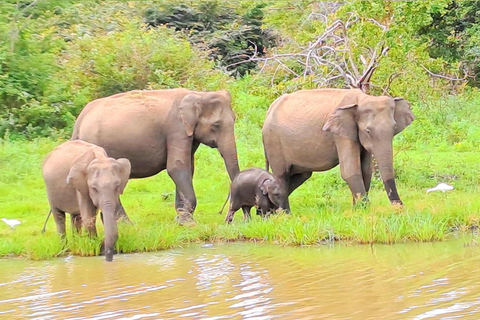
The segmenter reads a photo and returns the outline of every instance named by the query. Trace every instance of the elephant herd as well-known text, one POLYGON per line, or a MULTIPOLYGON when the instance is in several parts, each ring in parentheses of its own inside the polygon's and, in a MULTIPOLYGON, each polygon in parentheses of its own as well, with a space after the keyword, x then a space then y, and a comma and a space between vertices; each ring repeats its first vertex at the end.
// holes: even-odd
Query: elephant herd
POLYGON ((118 237, 117 221, 120 217, 129 220, 119 199, 129 178, 142 178, 152 176, 165 169, 176 185, 175 202, 178 224, 193 223, 193 213, 197 204, 192 182, 194 171, 194 155, 200 144, 219 149, 232 184, 230 190, 230 207, 225 221, 232 222, 234 212, 241 208, 247 218, 252 206, 257 207, 257 213, 265 214, 278 208, 290 212, 289 195, 312 175, 312 171, 326 171, 340 164, 341 175, 350 187, 354 202, 367 200, 372 173, 372 154, 376 158, 388 197, 392 203, 401 203, 394 180, 392 148, 392 139, 414 120, 409 102, 401 98, 377 97, 366 94, 358 89, 323 89, 303 90, 281 96, 269 107, 262 131, 262 135, 267 166, 273 173, 255 167, 240 172, 234 134, 235 114, 231 106, 231 97, 228 91, 200 92, 179 89, 132 91, 95 100, 86 105, 76 120, 71 140, 54 149, 44 161, 43 171, 50 207, 60 234, 65 237, 65 212, 70 213, 73 226, 80 232, 82 225, 92 235, 96 235, 95 223, 97 210, 101 210, 105 228, 104 250, 107 261, 112 261, 115 243, 118 237))

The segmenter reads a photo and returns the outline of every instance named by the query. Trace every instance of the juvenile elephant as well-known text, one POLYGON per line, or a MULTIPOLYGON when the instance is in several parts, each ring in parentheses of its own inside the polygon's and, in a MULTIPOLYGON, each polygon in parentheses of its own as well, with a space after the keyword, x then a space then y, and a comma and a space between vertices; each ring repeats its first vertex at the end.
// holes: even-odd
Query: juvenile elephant
MULTIPOLYGON (((288 195, 292 192, 311 176, 313 171, 326 171, 340 164, 341 177, 348 183, 355 202, 361 199, 366 200, 370 186, 372 173, 372 153, 376 158, 386 191, 391 203, 402 204, 396 188, 393 166, 392 139, 414 120, 409 102, 401 98, 392 98, 385 96, 371 96, 358 89, 315 89, 299 91, 291 94, 285 94, 274 101, 268 110, 262 133, 267 165, 270 165, 274 175, 288 195)), ((289 210, 289 203, 285 209, 289 210)))
POLYGON ((103 215, 105 231, 105 238, 104 242, 106 261, 112 261, 116 241, 118 237, 117 219, 123 217, 127 218, 119 199, 119 195, 122 194, 128 180, 131 166, 129 160, 109 158, 103 148, 94 145, 80 140, 66 142, 55 148, 46 158, 43 164, 43 176, 45 183, 51 212, 54 216, 58 233, 64 238, 66 233, 65 222, 65 212, 71 213, 72 225, 79 233, 83 224, 91 236, 96 236, 97 232, 95 227, 97 210, 101 210, 103 215))
POLYGON ((268 171, 258 168, 252 168, 241 171, 233 181, 230 188, 230 206, 225 221, 231 224, 235 212, 242 208, 244 215, 244 220, 251 219, 250 211, 253 206, 257 207, 257 214, 264 215, 270 212, 283 207, 284 203, 282 201, 286 198, 286 194, 282 194, 282 190, 272 175, 268 171))
POLYGON ((177 219, 180 224, 193 222, 193 213, 196 206, 196 198, 193 187, 192 180, 194 169, 194 155, 200 143, 218 149, 224 160, 230 179, 233 180, 239 171, 234 133, 235 116, 231 106, 230 94, 226 91, 208 92, 198 92, 180 89, 135 91, 127 92, 96 100, 86 105, 75 123, 72 140, 79 139, 93 143, 104 148, 109 156, 116 158, 124 157, 130 160, 132 167, 130 178, 140 178, 152 176, 166 169, 176 186, 175 206, 177 211, 177 219))

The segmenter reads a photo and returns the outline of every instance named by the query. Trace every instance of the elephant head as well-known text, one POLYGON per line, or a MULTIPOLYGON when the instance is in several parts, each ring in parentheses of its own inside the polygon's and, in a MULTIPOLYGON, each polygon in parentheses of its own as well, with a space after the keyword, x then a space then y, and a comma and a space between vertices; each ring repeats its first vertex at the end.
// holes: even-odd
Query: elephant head
POLYGON ((364 149, 373 154, 377 161, 387 194, 392 203, 402 203, 398 195, 394 178, 392 142, 394 135, 399 133, 414 120, 414 116, 411 111, 409 102, 402 98, 392 98, 385 96, 375 97, 360 92, 338 107, 329 117, 322 129, 337 135, 343 136, 360 143, 364 149))
POLYGON ((104 239, 106 261, 113 261, 114 246, 118 237, 117 219, 116 211, 120 204, 119 197, 123 192, 129 178, 131 167, 129 159, 121 158, 116 160, 108 157, 104 154, 96 154, 90 150, 85 153, 76 160, 70 170, 67 180, 67 184, 73 184, 81 198, 79 201, 91 201, 95 207, 101 210, 104 218, 105 240, 104 239))
POLYGON ((196 142, 204 144, 210 147, 218 149, 225 162, 225 166, 232 181, 239 172, 239 170, 234 131, 235 115, 231 107, 231 99, 230 94, 226 91, 217 91, 219 92, 196 93, 191 93, 182 98, 179 106, 180 116, 185 130, 188 137, 192 137, 196 142))
POLYGON ((286 209, 288 204, 285 203, 285 199, 288 199, 288 196, 284 190, 284 188, 281 188, 280 184, 277 180, 271 179, 265 179, 260 186, 260 188, 264 196, 267 196, 270 201, 276 206, 281 209, 286 209))

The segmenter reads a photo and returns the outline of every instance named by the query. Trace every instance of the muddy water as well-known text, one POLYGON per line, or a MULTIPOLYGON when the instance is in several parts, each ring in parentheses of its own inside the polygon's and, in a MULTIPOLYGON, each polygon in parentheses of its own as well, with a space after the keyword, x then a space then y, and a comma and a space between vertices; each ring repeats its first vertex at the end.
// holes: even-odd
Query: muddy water
POLYGON ((471 240, 456 240, 445 243, 396 245, 392 246, 326 246, 311 248, 289 248, 241 243, 232 244, 196 245, 184 249, 145 254, 116 255, 113 263, 106 263, 102 257, 87 258, 71 257, 41 262, 14 260, 0 260, 0 318, 71 319, 452 319, 480 319, 480 246, 464 246, 471 240))

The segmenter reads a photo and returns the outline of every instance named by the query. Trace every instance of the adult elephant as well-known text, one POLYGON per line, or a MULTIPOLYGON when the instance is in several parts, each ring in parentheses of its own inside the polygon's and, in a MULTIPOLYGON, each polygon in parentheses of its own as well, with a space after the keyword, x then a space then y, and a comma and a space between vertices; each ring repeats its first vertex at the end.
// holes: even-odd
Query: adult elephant
POLYGON ((135 91, 117 94, 109 97, 98 99, 87 104, 78 117, 73 130, 72 140, 79 139, 95 144, 104 148, 109 156, 115 158, 127 158, 131 163, 131 171, 130 178, 142 178, 154 175, 165 169, 176 185, 176 194, 175 205, 177 212, 177 221, 181 224, 193 222, 193 213, 196 206, 196 198, 192 183, 194 168, 194 154, 200 143, 219 150, 231 180, 238 174, 239 170, 234 132, 235 115, 231 107, 231 97, 227 91, 207 92, 197 92, 180 88, 176 89, 135 91))
MULTIPOLYGON (((311 176, 313 171, 326 171, 340 164, 341 176, 348 184, 352 193, 354 203, 359 200, 368 200, 367 193, 370 187, 372 172, 372 154, 376 158, 386 191, 391 203, 402 204, 395 184, 393 164, 392 139, 414 120, 409 102, 402 98, 392 98, 385 96, 371 96, 358 89, 314 89, 300 91, 282 96, 273 102, 268 111, 262 131, 267 167, 270 165, 275 178, 279 181, 288 195, 292 192, 311 176)), ((289 211, 289 204, 287 199, 287 211, 289 211)))

